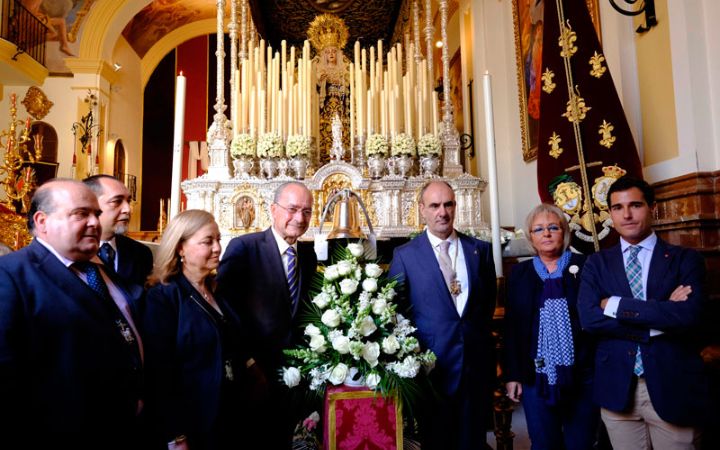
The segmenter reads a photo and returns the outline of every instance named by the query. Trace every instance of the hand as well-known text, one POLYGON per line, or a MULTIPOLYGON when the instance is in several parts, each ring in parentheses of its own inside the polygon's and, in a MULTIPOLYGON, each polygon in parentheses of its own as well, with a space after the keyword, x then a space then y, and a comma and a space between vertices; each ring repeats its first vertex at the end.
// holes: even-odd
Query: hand
POLYGON ((249 394, 252 401, 259 402, 259 403, 265 401, 269 392, 269 384, 264 372, 259 366, 260 365, 256 363, 247 368, 249 379, 248 386, 250 390, 249 394))
POLYGON ((183 441, 179 443, 175 443, 175 441, 172 441, 168 443, 168 450, 189 450, 189 446, 187 442, 187 440, 183 440, 183 441))
POLYGON ((686 301, 690 293, 692 293, 692 288, 689 286, 680 285, 671 293, 669 300, 677 302, 678 301, 686 301))
POLYGON ((605 308, 608 302, 609 298, 605 298, 601 300, 600 304, 600 308, 604 311, 605 308))
POLYGON ((519 402, 522 394, 522 385, 518 382, 512 381, 506 383, 507 397, 514 402, 519 402))

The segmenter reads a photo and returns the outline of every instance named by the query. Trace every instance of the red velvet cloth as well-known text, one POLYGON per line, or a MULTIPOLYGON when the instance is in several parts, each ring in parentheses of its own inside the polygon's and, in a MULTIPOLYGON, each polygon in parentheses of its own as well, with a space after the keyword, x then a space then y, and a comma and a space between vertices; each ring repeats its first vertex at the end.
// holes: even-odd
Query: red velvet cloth
POLYGON ((324 449, 329 450, 396 450, 402 447, 402 419, 396 407, 395 399, 383 397, 375 392, 362 387, 334 386, 327 388, 325 397, 324 416, 324 449))

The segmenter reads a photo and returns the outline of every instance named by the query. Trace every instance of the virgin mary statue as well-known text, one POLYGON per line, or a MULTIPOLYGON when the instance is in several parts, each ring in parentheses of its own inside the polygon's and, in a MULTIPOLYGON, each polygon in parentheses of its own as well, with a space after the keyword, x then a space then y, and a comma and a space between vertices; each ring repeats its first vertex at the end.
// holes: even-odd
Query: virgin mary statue
POLYGON ((319 95, 319 152, 322 165, 329 161, 333 142, 332 123, 334 117, 339 115, 342 125, 343 131, 343 148, 349 148, 350 144, 348 135, 350 106, 349 75, 349 62, 342 51, 348 40, 348 30, 342 19, 330 14, 323 14, 315 17, 308 30, 308 37, 317 54, 314 59, 317 75, 317 87, 319 95))

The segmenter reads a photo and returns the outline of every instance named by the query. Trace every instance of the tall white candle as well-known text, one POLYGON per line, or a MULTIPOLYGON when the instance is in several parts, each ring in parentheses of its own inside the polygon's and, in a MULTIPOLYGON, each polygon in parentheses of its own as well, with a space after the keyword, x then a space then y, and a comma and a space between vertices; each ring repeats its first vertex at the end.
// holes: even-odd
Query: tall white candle
POLYGON ((186 77, 181 73, 177 76, 176 85, 175 110, 174 123, 173 146, 173 160, 172 167, 171 188, 170 215, 169 220, 180 212, 180 184, 184 139, 185 98, 186 96, 186 77))
POLYGON ((488 180, 490 200, 491 229, 492 235, 493 256, 496 270, 496 276, 503 277, 502 258, 500 236, 498 184, 494 127, 492 96, 491 76, 487 70, 483 76, 484 108, 485 114, 486 141, 488 164, 488 180))

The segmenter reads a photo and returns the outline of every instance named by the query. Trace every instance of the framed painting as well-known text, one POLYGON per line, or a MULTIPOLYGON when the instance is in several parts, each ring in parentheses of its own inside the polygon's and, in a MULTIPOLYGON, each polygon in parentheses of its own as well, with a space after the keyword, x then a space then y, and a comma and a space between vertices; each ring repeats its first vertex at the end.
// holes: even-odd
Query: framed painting
MULTIPOLYGON (((513 0, 512 5, 516 55, 516 67, 518 84, 523 160, 528 162, 536 158, 539 132, 540 108, 540 79, 542 60, 542 49, 544 4, 546 0, 513 0)), ((600 37, 600 24, 598 0, 585 0, 598 36, 600 37)))

